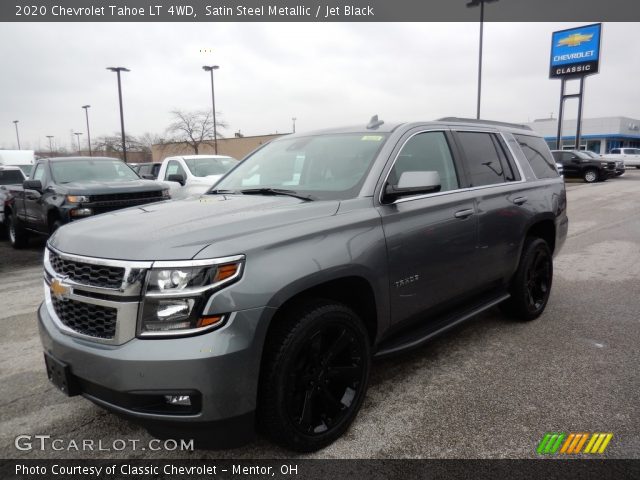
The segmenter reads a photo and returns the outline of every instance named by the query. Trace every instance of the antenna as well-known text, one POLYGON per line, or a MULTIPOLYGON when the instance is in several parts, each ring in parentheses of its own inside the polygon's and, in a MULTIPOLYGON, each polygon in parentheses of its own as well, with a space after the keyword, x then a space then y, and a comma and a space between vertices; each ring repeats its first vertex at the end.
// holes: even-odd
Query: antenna
POLYGON ((385 123, 384 122, 384 121, 378 119, 378 115, 373 115, 375 116, 372 116, 369 122, 366 127, 368 129, 376 129, 385 123))

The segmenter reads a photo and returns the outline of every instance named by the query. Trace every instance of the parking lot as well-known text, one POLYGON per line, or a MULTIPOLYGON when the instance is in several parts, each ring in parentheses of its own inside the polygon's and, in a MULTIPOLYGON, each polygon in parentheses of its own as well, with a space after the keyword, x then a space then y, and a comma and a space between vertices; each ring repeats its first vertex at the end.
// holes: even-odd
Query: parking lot
MULTIPOLYGON (((368 396, 358 417, 346 435, 327 448, 311 456, 319 458, 532 458, 544 432, 612 432, 614 436, 605 455, 610 458, 640 458, 640 420, 638 416, 640 309, 640 170, 629 170, 623 177, 592 185, 576 182, 568 183, 569 234, 563 250, 556 259, 553 291, 546 312, 539 320, 525 324, 508 321, 495 308, 411 353, 374 363, 368 396)), ((42 298, 41 259, 44 242, 33 242, 29 250, 13 251, 3 236, 0 242, 0 400, 1 458, 154 458, 276 458, 292 456, 260 438, 243 448, 221 451, 173 452, 125 451, 18 451, 13 440, 19 434, 42 434, 69 440, 91 439, 109 444, 115 439, 139 439, 143 445, 151 437, 139 426, 106 412, 80 397, 66 398, 47 382, 37 330, 35 311, 42 298)))

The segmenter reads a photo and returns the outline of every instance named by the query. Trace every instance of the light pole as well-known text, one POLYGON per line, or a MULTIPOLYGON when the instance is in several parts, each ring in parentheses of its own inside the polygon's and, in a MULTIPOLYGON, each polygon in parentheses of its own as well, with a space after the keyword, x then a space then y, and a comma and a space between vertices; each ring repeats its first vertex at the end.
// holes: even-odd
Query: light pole
POLYGON ((45 136, 49 139, 50 155, 52 158, 53 156, 52 139, 55 137, 51 135, 50 135, 45 136))
POLYGON ((216 116, 215 103, 214 82, 214 78, 213 71, 220 68, 217 64, 212 66, 202 66, 203 70, 210 72, 211 78, 211 83, 212 105, 213 118, 214 138, 214 151, 216 155, 218 153, 217 144, 217 129, 216 116))
POLYGON ((477 100, 477 111, 476 118, 480 120, 481 98, 482 68, 483 40, 484 7, 484 3, 491 3, 499 0, 472 0, 465 5, 469 8, 480 6, 480 26, 479 49, 478 79, 477 100))
POLYGON ((297 118, 296 117, 292 117, 293 127, 293 132, 291 133, 295 133, 296 131, 296 122, 297 118))
POLYGON ((80 137, 82 134, 82 132, 74 132, 74 136, 75 134, 77 138, 78 150, 78 154, 81 155, 80 138, 80 137))
POLYGON ((88 114, 88 108, 90 108, 90 105, 85 105, 81 107, 85 110, 86 118, 86 124, 87 128, 89 156, 92 156, 91 142, 90 137, 89 121, 88 114))
POLYGON ((122 96, 121 85, 121 79, 120 72, 130 72, 130 70, 124 67, 107 67, 107 70, 118 73, 117 74, 118 89, 119 101, 120 114, 121 128, 122 146, 123 152, 123 159, 126 164, 127 158, 125 138, 125 132, 123 112, 122 96))
POLYGON ((13 122, 15 126, 17 141, 18 146, 18 150, 21 150, 20 143, 18 128, 18 126, 19 120, 14 120, 13 122))

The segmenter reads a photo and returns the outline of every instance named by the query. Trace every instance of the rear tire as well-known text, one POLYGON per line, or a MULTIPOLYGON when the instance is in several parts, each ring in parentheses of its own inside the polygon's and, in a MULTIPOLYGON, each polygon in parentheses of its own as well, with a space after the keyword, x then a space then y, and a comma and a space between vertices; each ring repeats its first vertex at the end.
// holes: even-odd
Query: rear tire
POLYGON ((21 224, 14 214, 5 217, 7 218, 7 229, 9 240, 13 248, 18 249, 25 248, 28 244, 28 233, 21 224))
POLYGON ((258 422, 261 430, 277 444, 299 452, 312 452, 329 445, 346 431, 361 407, 368 385, 371 357, 368 333, 359 317, 345 305, 329 300, 309 300, 284 312, 267 336, 260 382, 258 413, 258 422))
POLYGON ((553 268, 552 254, 548 245, 543 239, 534 237, 527 237, 518 268, 511 282, 510 291, 511 297, 501 304, 502 311, 519 320, 530 321, 539 317, 543 312, 547 304, 552 286, 553 268))

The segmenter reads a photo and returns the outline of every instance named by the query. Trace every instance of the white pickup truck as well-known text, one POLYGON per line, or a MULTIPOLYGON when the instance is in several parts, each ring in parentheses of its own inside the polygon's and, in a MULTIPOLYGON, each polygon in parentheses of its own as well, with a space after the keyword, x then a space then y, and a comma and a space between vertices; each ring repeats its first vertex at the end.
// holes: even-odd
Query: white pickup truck
POLYGON ((623 160, 625 167, 634 167, 640 170, 640 148, 616 148, 611 150, 609 154, 604 155, 604 158, 615 160, 623 160))
POLYGON ((158 174, 157 180, 165 182, 169 185, 172 198, 183 198, 204 193, 239 162, 230 156, 214 155, 186 155, 180 156, 167 157, 163 161, 158 174))

